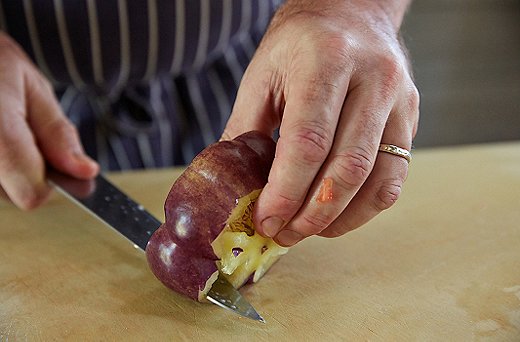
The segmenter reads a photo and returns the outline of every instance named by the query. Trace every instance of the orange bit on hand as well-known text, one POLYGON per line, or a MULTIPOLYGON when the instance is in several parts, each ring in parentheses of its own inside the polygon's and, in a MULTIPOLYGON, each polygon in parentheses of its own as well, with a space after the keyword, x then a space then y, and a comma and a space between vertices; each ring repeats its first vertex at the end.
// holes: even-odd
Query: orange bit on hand
POLYGON ((333 180, 332 178, 324 178, 318 195, 316 199, 317 202, 327 202, 332 200, 333 198, 333 194, 332 190, 333 180))

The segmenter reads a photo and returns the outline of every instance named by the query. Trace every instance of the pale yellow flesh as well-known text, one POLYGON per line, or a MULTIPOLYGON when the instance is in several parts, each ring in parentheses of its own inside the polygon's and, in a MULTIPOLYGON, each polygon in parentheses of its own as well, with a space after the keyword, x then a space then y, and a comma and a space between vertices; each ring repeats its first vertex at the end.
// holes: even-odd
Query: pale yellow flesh
POLYGON ((219 270, 236 289, 242 286, 250 277, 254 273, 253 282, 257 282, 278 259, 282 255, 287 253, 288 249, 278 245, 270 238, 265 238, 255 232, 237 231, 236 222, 245 221, 254 229, 250 218, 251 212, 251 203, 255 201, 261 190, 256 190, 237 201, 237 205, 231 214, 225 227, 212 244, 213 249, 216 255, 219 259, 217 266, 219 270), (243 251, 236 256, 233 252, 233 248, 239 248, 243 251))

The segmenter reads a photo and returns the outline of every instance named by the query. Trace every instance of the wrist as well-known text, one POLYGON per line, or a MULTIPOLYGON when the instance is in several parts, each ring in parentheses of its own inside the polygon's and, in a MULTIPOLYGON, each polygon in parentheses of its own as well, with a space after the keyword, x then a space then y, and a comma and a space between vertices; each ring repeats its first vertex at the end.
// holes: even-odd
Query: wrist
POLYGON ((375 6, 379 7, 379 10, 387 17, 396 33, 400 30, 404 17, 411 2, 411 0, 386 0, 382 1, 376 0, 371 1, 375 6))
POLYGON ((284 5, 282 5, 274 19, 275 22, 278 17, 284 17, 289 14, 302 13, 306 13, 321 16, 343 16, 350 19, 354 15, 361 19, 371 21, 385 27, 387 31, 391 31, 396 34, 398 33, 411 0, 321 0, 317 2, 313 0, 286 0, 284 5))

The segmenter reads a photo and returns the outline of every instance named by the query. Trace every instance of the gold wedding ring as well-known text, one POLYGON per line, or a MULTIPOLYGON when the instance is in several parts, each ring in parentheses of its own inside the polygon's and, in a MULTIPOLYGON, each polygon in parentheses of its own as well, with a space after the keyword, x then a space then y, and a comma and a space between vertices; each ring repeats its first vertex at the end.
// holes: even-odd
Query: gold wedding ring
POLYGON ((403 158, 407 160, 408 163, 410 163, 412 158, 411 152, 407 150, 398 146, 389 144, 380 144, 378 151, 383 152, 395 155, 403 158))

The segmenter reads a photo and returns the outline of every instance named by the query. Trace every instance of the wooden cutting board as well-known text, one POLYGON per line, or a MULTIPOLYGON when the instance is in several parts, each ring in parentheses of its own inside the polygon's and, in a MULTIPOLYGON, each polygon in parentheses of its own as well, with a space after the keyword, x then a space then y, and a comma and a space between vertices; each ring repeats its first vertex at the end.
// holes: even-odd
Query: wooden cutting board
MULTIPOLYGON (((190 341, 209 340, 237 341, 249 339, 261 341, 389 340, 520 340, 520 143, 417 151, 411 166, 410 176, 399 203, 360 229, 337 239, 309 238, 295 247, 256 285, 243 289, 243 293, 267 320, 266 325, 241 318, 212 305, 193 302, 163 287, 148 270, 144 255, 121 237, 59 195, 55 195, 46 206, 29 213, 19 211, 6 202, 0 202, 0 341, 23 340, 186 340, 190 341)), ((179 169, 110 175, 111 179, 162 219, 162 204, 179 169)))

